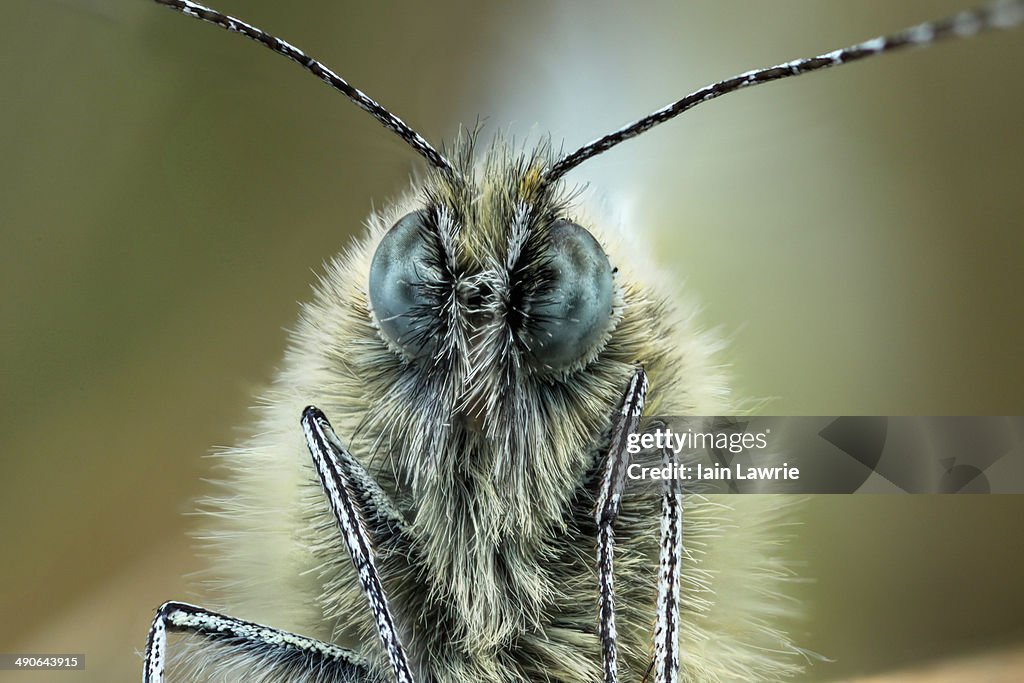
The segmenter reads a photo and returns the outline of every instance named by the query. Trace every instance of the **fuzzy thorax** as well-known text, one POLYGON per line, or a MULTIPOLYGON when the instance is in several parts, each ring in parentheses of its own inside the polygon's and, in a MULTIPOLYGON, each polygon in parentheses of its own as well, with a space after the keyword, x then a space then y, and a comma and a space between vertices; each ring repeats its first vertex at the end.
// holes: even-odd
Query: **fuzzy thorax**
MULTIPOLYGON (((206 502, 217 523, 210 535, 226 604, 246 616, 353 647, 385 673, 383 658, 357 580, 323 500, 297 428, 301 407, 314 402, 330 416, 341 439, 394 500, 409 525, 377 550, 383 579, 420 681, 595 681, 600 669, 591 472, 608 437, 610 421, 636 364, 642 363, 652 381, 647 403, 651 414, 725 414, 730 406, 715 337, 699 330, 674 284, 650 265, 638 243, 593 221, 561 184, 546 185, 540 171, 552 162, 547 147, 519 156, 498 142, 475 168, 471 141, 460 145, 453 157, 460 174, 426 176, 402 201, 368 219, 368 235, 330 263, 294 332, 285 364, 259 411, 256 436, 225 455, 224 493, 206 502), (418 211, 406 240, 415 254, 408 317, 391 324, 373 306, 374 255, 395 224, 418 211), (555 226, 564 225, 565 240, 583 240, 576 227, 593 236, 614 272, 609 297, 572 305, 597 317, 573 321, 567 333, 584 340, 571 359, 557 343, 563 331, 549 313, 599 270, 585 247, 560 245, 555 226)), ((799 671, 799 657, 775 622, 785 573, 775 553, 780 502, 766 498, 714 501, 690 497, 685 506, 682 630, 683 680, 773 680, 799 671)), ((639 680, 650 658, 659 526, 659 491, 627 487, 617 534, 620 653, 626 680, 639 680)))

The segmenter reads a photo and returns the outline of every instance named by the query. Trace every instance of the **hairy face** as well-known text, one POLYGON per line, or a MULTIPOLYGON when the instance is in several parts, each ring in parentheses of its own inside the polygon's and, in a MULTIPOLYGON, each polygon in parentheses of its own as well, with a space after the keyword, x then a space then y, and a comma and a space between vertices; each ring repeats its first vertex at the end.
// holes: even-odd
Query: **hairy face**
MULTIPOLYGON (((428 179, 413 198, 387 218, 380 217, 381 235, 371 251, 365 289, 371 330, 364 346, 376 352, 365 368, 382 381, 374 414, 380 418, 371 432, 394 434, 388 455, 409 477, 417 499, 427 496, 437 476, 449 491, 451 478, 460 474, 474 479, 473 491, 503 481, 511 485, 496 491, 498 500, 508 500, 513 523, 540 528, 555 522, 560 512, 553 507, 538 521, 537 510, 548 500, 564 500, 536 482, 555 482, 551 486, 568 487, 601 438, 637 357, 615 342, 623 308, 623 292, 614 267, 598 238, 574 220, 573 207, 558 184, 544 184, 539 171, 551 162, 544 147, 526 155, 512 155, 500 143, 491 150, 475 176, 469 162, 458 176, 437 174, 428 179)), ((472 157, 471 142, 459 158, 472 157)))

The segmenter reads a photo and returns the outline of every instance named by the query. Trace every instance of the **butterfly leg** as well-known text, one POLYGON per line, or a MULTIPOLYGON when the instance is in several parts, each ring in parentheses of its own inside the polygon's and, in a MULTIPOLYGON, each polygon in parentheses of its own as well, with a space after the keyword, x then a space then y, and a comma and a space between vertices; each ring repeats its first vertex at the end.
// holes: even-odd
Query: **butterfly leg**
POLYGON ((347 683, 372 680, 362 658, 353 652, 329 643, 221 614, 184 602, 166 602, 158 610, 148 635, 144 657, 143 683, 163 683, 167 657, 167 632, 172 631, 205 636, 209 642, 230 648, 229 652, 259 661, 262 670, 270 668, 281 671, 282 675, 311 671, 323 671, 329 680, 347 683))
POLYGON ((614 524, 618 514, 627 471, 629 456, 627 445, 628 435, 636 429, 642 412, 648 384, 643 368, 638 367, 630 382, 615 420, 604 465, 599 495, 595 513, 598 530, 597 557, 599 588, 599 622, 604 678, 604 683, 617 683, 617 635, 615 623, 614 590, 614 524))
POLYGON ((306 442, 329 504, 337 522, 374 616, 380 638, 390 661, 397 683, 413 683, 413 677, 407 656, 401 643, 375 562, 373 548, 367 529, 369 522, 403 525, 401 516, 369 474, 359 464, 341 443, 324 414, 311 405, 303 411, 301 422, 306 442))
MULTIPOLYGON (((681 483, 676 479, 671 477, 664 480, 663 488, 657 612, 654 636, 654 666, 656 683, 677 683, 679 679, 679 617, 680 573, 683 543, 683 516, 681 483)), ((663 452, 665 465, 671 465, 673 461, 672 451, 666 448, 663 452)))

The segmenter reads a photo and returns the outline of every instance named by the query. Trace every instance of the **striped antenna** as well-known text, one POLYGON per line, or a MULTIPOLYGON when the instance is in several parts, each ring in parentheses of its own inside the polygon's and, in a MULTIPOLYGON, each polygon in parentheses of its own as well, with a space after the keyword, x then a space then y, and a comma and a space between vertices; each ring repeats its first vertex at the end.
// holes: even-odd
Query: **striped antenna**
POLYGON ((159 4, 172 8, 181 13, 221 27, 229 31, 239 33, 259 43, 278 54, 282 55, 295 62, 336 90, 342 93, 358 106, 372 116, 386 128, 396 134, 435 167, 447 175, 455 177, 456 173, 450 162, 420 135, 394 114, 321 63, 290 44, 251 25, 202 5, 188 0, 154 0, 159 4))
POLYGON ((637 121, 593 141, 561 159, 548 170, 545 177, 548 182, 553 182, 583 162, 606 151, 622 142, 636 137, 657 125, 669 120, 702 103, 744 88, 841 65, 904 48, 929 45, 948 38, 968 38, 986 30, 1012 28, 1024 22, 1024 0, 1004 0, 935 21, 923 23, 888 36, 879 37, 813 57, 794 60, 775 66, 746 72, 701 88, 637 121))

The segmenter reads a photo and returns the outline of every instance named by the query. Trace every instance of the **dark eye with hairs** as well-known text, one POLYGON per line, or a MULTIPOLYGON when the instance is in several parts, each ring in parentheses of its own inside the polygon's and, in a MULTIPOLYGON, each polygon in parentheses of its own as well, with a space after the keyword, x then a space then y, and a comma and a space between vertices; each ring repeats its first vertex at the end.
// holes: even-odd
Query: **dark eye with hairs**
POLYGON ((437 265, 439 261, 436 242, 430 227, 430 213, 424 209, 406 215, 397 221, 381 240, 372 259, 369 277, 369 296, 373 314, 383 335, 409 358, 414 359, 432 354, 437 345, 438 285, 442 278, 437 265))
POLYGON ((520 337, 534 361, 543 367, 560 371, 582 361, 595 351, 607 332, 612 316, 614 288, 612 269, 607 256, 597 240, 584 228, 567 220, 558 220, 549 228, 546 247, 535 283, 526 283, 533 289, 524 295, 522 309, 525 314, 520 337))

